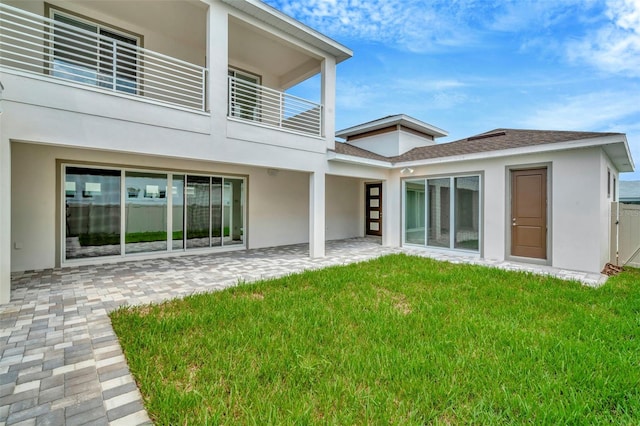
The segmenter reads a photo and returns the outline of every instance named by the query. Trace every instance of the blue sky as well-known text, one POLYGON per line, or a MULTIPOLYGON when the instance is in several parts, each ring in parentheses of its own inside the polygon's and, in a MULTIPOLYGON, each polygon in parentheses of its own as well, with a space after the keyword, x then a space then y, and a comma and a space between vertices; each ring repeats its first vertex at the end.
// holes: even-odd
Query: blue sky
MULTIPOLYGON (((451 141, 500 127, 513 128, 595 131, 626 133, 634 160, 640 169, 640 0, 514 0, 266 0, 267 3, 352 49, 355 55, 338 66, 336 112, 337 128, 341 129, 392 114, 404 113, 448 131, 450 136, 438 141, 451 141)), ((296 94, 317 99, 319 81, 315 78, 296 87, 296 94)), ((640 180, 640 171, 620 175, 623 180, 640 180)))

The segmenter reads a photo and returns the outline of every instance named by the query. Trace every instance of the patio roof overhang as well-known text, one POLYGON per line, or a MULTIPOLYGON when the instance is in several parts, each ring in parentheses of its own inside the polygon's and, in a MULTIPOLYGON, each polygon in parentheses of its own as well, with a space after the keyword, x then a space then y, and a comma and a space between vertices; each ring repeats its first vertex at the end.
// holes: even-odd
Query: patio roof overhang
POLYGON ((467 154, 400 162, 384 161, 365 158, 357 156, 337 153, 333 151, 328 152, 328 160, 388 169, 398 169, 406 167, 412 167, 486 159, 547 152, 555 152, 600 146, 620 172, 633 172, 635 167, 625 134, 608 136, 557 143, 522 147, 486 152, 480 152, 467 154))

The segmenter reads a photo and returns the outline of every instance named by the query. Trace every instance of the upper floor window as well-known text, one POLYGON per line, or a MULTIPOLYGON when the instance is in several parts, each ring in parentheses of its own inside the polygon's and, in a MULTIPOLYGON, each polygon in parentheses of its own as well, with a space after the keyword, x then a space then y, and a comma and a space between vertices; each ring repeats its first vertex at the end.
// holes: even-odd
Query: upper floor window
POLYGON ((260 121, 259 92, 259 86, 261 83, 261 78, 260 76, 236 69, 230 68, 228 74, 230 78, 229 109, 229 116, 241 118, 254 121, 260 121))
POLYGON ((50 18, 54 20, 54 26, 52 40, 52 49, 53 61, 51 74, 57 77, 131 94, 138 94, 137 73, 138 55, 137 48, 140 43, 140 37, 120 31, 102 24, 90 21, 50 7, 49 12, 50 18))

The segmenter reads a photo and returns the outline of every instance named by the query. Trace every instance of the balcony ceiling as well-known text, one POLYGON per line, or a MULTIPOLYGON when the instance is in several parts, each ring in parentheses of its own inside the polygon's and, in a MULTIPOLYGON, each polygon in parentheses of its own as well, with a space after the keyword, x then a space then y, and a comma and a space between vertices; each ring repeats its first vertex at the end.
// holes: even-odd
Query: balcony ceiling
POLYGON ((206 46, 206 15, 207 5, 197 0, 172 0, 160 1, 138 0, 121 1, 105 0, 83 0, 61 1, 52 0, 51 3, 72 9, 84 9, 88 11, 94 10, 102 14, 130 23, 135 27, 139 26, 161 34, 168 40, 178 40, 182 43, 205 52, 206 46))
POLYGON ((284 90, 320 72, 321 58, 295 45, 268 32, 235 18, 229 17, 229 59, 231 64, 246 64, 259 71, 260 74, 275 77, 279 86, 275 89, 284 90))

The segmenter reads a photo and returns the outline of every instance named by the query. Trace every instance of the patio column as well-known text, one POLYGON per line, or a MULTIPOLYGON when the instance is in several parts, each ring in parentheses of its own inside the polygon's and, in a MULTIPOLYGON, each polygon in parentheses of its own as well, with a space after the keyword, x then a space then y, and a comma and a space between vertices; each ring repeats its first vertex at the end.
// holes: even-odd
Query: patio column
POLYGON ((212 134, 219 131, 222 134, 226 134, 228 78, 228 17, 227 6, 219 2, 214 2, 209 3, 207 15, 207 28, 206 65, 209 71, 207 82, 207 105, 211 114, 213 129, 212 134))
POLYGON ((401 185, 399 171, 391 171, 387 180, 383 181, 383 229, 382 246, 399 247, 401 244, 401 229, 402 225, 401 216, 401 185))
POLYGON ((324 107, 322 119, 323 121, 323 134, 327 142, 327 149, 331 150, 335 149, 335 113, 336 83, 336 67, 335 58, 331 57, 327 57, 322 61, 321 70, 321 102, 324 107))
POLYGON ((310 258, 325 257, 325 176, 324 172, 312 172, 309 176, 309 254, 310 258))
POLYGON ((2 104, 2 90, 0 85, 0 231, 0 304, 10 303, 11 277, 10 273, 11 267, 11 156, 10 141, 2 132, 3 127, 2 104))

